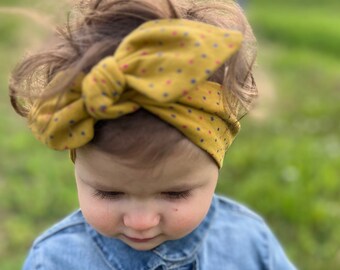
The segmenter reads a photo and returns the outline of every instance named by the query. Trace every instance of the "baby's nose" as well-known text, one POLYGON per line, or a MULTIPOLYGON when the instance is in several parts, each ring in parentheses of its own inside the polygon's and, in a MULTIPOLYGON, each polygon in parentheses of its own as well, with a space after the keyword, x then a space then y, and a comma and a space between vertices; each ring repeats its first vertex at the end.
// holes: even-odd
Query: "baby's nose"
POLYGON ((127 227, 136 231, 144 231, 152 228, 157 226, 159 224, 160 220, 160 216, 159 214, 147 211, 131 211, 133 212, 126 213, 123 218, 124 225, 127 227))

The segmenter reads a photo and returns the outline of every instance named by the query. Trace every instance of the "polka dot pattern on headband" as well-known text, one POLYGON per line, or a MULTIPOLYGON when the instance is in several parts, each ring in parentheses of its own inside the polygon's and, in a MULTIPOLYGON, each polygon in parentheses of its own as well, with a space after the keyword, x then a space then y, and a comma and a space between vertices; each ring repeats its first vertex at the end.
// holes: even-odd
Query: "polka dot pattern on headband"
MULTIPOLYGON (((236 31, 230 31, 204 23, 180 19, 167 19, 146 22, 129 34, 121 43, 114 54, 103 59, 87 74, 80 74, 69 91, 62 95, 58 95, 35 105, 29 117, 31 129, 36 137, 50 147, 59 150, 76 148, 86 144, 93 138, 93 126, 96 121, 106 119, 113 119, 134 112, 140 108, 144 108, 178 129, 193 142, 212 156, 221 168, 224 154, 239 129, 239 124, 230 112, 226 112, 222 101, 221 88, 219 84, 206 81, 210 76, 238 50, 242 42, 242 34, 236 31)), ((63 79, 61 73, 55 77, 54 84, 63 79)))

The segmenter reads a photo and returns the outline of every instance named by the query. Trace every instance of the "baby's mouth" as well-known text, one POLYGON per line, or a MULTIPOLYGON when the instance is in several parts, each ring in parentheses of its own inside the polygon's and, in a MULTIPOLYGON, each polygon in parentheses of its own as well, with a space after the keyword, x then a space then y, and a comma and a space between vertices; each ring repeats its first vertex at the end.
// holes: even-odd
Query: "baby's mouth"
POLYGON ((149 238, 140 238, 130 237, 126 235, 124 235, 124 237, 133 242, 138 243, 144 243, 152 240, 156 238, 157 236, 149 238))

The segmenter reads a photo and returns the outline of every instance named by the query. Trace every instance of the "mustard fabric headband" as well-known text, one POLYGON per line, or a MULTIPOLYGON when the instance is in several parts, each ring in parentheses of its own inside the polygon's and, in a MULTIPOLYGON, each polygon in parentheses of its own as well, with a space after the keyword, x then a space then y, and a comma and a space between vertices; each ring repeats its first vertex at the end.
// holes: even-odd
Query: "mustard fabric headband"
MULTIPOLYGON (((46 100, 39 100, 33 107, 29 116, 29 125, 36 138, 51 148, 58 150, 75 149, 88 143, 94 137, 94 125, 98 120, 113 119, 132 113, 142 108, 156 115, 179 130, 195 144, 210 154, 221 169, 226 151, 232 142, 240 127, 238 122, 230 111, 226 110, 224 106, 221 91, 221 85, 206 80, 240 48, 243 38, 240 32, 222 29, 208 24, 182 19, 166 19, 146 22, 129 34, 121 43, 113 56, 109 56, 103 59, 87 74, 80 74, 69 90, 64 93, 56 95, 46 100)), ((51 84, 60 82, 67 70, 56 75, 51 84)))

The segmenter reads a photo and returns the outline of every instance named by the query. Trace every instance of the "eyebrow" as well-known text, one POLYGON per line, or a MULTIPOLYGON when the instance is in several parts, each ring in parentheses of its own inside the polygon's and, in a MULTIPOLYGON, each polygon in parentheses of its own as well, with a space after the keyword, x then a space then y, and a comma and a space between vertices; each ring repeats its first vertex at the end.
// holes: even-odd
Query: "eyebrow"
POLYGON ((197 183, 189 184, 185 183, 187 184, 180 184, 172 186, 166 187, 163 189, 166 190, 176 192, 190 190, 197 188, 198 188, 204 185, 203 183, 197 183))
MULTIPOLYGON (((170 192, 168 191, 176 192, 185 191, 193 189, 198 188, 204 185, 204 183, 191 183, 193 184, 187 183, 183 183, 185 184, 180 184, 171 186, 167 186, 163 187, 161 191, 158 192, 170 192)), ((119 190, 117 191, 124 190, 120 187, 111 187, 100 184, 102 183, 87 181, 83 179, 85 178, 83 178, 78 175, 79 179, 86 184, 96 189, 105 191, 108 190, 119 190)))
MULTIPOLYGON (((198 188, 205 185, 206 184, 201 182, 199 183, 187 183, 179 184, 171 186, 164 186, 160 192, 170 192, 168 191, 174 192, 178 192, 190 190, 198 188)), ((102 183, 88 181, 84 180, 85 179, 78 175, 79 179, 86 184, 96 189, 105 191, 116 190, 120 191, 122 188, 111 187, 100 184, 102 183)))
POLYGON ((80 180, 81 181, 87 185, 88 185, 93 188, 100 190, 109 190, 114 188, 106 186, 105 186, 100 183, 96 181, 89 181, 86 179, 85 179, 78 174, 79 175, 77 175, 80 180))

